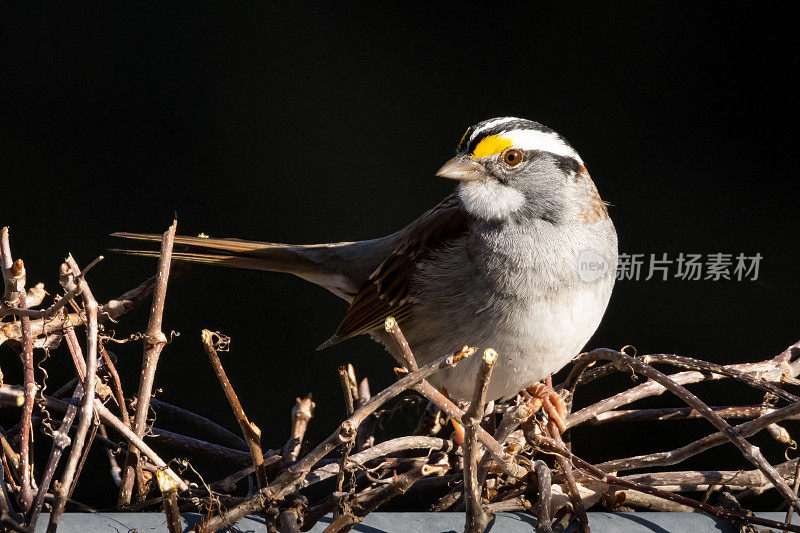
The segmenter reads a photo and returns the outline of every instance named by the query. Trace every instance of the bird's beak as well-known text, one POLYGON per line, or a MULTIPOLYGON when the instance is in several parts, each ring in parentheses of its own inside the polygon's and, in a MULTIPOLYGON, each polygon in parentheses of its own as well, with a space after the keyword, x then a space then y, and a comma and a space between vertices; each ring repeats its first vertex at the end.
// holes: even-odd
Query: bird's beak
POLYGON ((477 161, 468 155, 458 155, 445 163, 436 174, 436 176, 461 181, 471 181, 479 179, 485 176, 485 168, 477 161))

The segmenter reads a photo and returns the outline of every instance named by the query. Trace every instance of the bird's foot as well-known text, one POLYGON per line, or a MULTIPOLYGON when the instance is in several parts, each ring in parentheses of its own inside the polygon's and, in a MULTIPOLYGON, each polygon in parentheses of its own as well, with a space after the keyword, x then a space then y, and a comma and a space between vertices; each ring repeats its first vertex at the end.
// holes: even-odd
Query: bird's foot
POLYGON ((461 447, 465 440, 465 430, 463 425, 459 422, 451 418, 450 420, 453 426, 454 430, 451 439, 457 447, 461 447))
MULTIPOLYGON (((463 424, 458 420, 448 417, 448 419, 452 425, 454 430, 450 438, 454 442, 457 447, 461 447, 463 445, 465 438, 465 432, 463 424)), ((447 398, 452 400, 449 395, 445 387, 437 387, 438 391, 443 394, 447 398)))
POLYGON ((568 414, 566 404, 561 396, 552 388, 552 378, 548 376, 544 383, 538 383, 525 389, 532 397, 532 412, 536 412, 541 408, 547 416, 549 425, 560 434, 566 431, 566 427, 565 420, 568 414))

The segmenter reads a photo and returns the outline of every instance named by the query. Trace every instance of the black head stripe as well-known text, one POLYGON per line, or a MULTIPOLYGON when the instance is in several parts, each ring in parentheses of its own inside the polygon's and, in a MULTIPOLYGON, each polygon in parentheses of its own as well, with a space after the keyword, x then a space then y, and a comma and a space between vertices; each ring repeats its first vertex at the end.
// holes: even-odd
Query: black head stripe
POLYGON ((557 165, 564 173, 569 174, 576 176, 578 175, 583 167, 583 165, 571 157, 560 156, 552 155, 556 160, 557 165))
POLYGON ((464 150, 468 140, 474 128, 473 126, 470 126, 465 132, 462 136, 457 146, 456 153, 460 153, 464 150))

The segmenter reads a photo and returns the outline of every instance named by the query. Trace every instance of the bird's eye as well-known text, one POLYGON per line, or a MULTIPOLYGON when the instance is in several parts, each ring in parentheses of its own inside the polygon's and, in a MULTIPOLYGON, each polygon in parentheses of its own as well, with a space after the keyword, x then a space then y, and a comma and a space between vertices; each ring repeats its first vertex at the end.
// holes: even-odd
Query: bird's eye
POLYGON ((518 149, 509 149, 504 151, 502 157, 504 163, 509 167, 514 167, 521 163, 523 158, 523 152, 518 149))

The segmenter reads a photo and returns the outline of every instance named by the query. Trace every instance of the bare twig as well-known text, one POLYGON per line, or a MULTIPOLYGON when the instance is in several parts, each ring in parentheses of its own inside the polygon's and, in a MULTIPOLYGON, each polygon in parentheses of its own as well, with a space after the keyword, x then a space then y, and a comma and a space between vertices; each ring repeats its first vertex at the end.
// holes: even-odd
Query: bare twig
POLYGON ((6 460, 7 455, 5 450, 8 446, 6 440, 0 431, 0 438, 3 444, 3 452, 0 452, 0 513, 11 521, 5 526, 13 528, 14 524, 19 525, 17 521, 23 519, 19 514, 14 512, 12 504, 9 495, 9 486, 6 479, 6 474, 8 467, 6 460))
MULTIPOLYGON (((589 527, 588 516, 586 512, 586 508, 581 497, 580 491, 574 477, 572 466, 567 459, 561 456, 557 456, 557 461, 561 467, 567 482, 567 489, 570 501, 574 511, 578 518, 581 526, 581 530, 585 533, 589 533, 589 527)), ((561 440, 555 436, 561 437, 556 433, 551 432, 551 436, 557 441, 561 440)))
MULTIPOLYGON (((530 511, 532 505, 522 496, 518 496, 491 503, 486 505, 487 512, 494 514, 501 512, 507 512, 530 511)), ((537 522, 537 531, 543 531, 539 528, 537 522)))
POLYGON ((72 483, 67 493, 67 500, 71 499, 82 470, 87 458, 100 426, 99 419, 98 417, 94 417, 90 428, 89 435, 83 448, 73 479, 72 483))
MULTIPOLYGON (((83 299, 87 322, 86 353, 86 373, 83 385, 84 392, 81 407, 79 412, 77 430, 61 481, 61 485, 55 495, 56 499, 50 517, 47 530, 52 533, 57 529, 60 516, 65 506, 81 454, 88 429, 94 418, 96 373, 97 369, 98 327, 98 305, 85 280, 79 279, 80 294, 83 299)), ((80 274, 80 270, 71 255, 66 261, 75 278, 80 274)))
MULTIPOLYGON (((690 407, 671 407, 667 408, 616 410, 599 414, 590 422, 595 425, 611 422, 630 422, 676 420, 705 418, 699 412, 690 407)), ((774 411, 773 407, 765 409, 762 405, 749 405, 745 406, 715 406, 709 407, 724 419, 753 419, 774 411)), ((795 415, 794 419, 800 418, 800 415, 795 415)))
MULTIPOLYGON (((728 438, 721 432, 717 432, 670 451, 613 460, 597 465, 601 470, 618 472, 632 469, 659 466, 667 466, 681 462, 695 455, 711 448, 728 442, 728 438)), ((795 403, 776 410, 759 418, 733 427, 736 433, 745 438, 753 435, 771 424, 793 416, 800 414, 800 403, 795 403)))
POLYGON ((102 421, 107 424, 129 441, 129 443, 137 448, 141 454, 147 457, 154 466, 165 471, 177 484, 181 491, 189 490, 187 484, 170 469, 164 461, 138 436, 115 416, 101 403, 95 399, 95 407, 102 421))
MULTIPOLYGON (((130 444, 134 446, 154 464, 156 468, 167 469, 166 473, 175 480, 181 490, 187 490, 188 488, 181 478, 168 468, 166 464, 149 446, 97 399, 95 399, 95 409, 102 422, 106 424, 122 435, 130 444)), ((4 385, 0 387, 0 404, 19 405, 18 399, 23 395, 19 387, 4 385)), ((70 403, 47 396, 41 396, 46 408, 66 412, 70 403)))
POLYGON ((780 493, 789 501, 796 505, 800 504, 800 499, 767 461, 756 447, 749 443, 724 420, 692 393, 659 371, 623 353, 605 349, 599 349, 592 352, 586 356, 588 360, 595 359, 608 359, 628 366, 666 388, 700 413, 740 450, 747 459, 764 472, 767 477, 773 482, 780 493))
POLYGON ((18 297, 18 291, 15 285, 11 271, 13 262, 10 248, 9 229, 7 226, 0 229, 0 269, 4 282, 3 303, 6 306, 15 304, 18 297))
POLYGON ((102 358, 103 364, 112 378, 113 385, 112 389, 114 393, 117 403, 120 409, 120 416, 123 423, 130 427, 130 418, 125 400, 121 382, 119 375, 113 362, 102 343, 100 343, 98 347, 102 358))
POLYGON ((763 390, 789 402, 800 401, 799 397, 784 390, 755 374, 743 371, 731 366, 722 365, 675 354, 649 354, 639 358, 648 365, 657 364, 665 364, 681 368, 708 372, 733 378, 755 388, 763 390))
MULTIPOLYGON (((651 380, 628 390, 605 399, 571 414, 566 421, 567 428, 574 427, 583 423, 602 413, 615 409, 646 397, 660 395, 668 389, 656 381, 651 380)), ((748 373, 758 374, 763 381, 779 382, 787 376, 788 369, 772 360, 762 361, 763 362, 726 365, 725 368, 748 373)), ((706 372, 692 371, 687 371, 668 375, 670 380, 679 385, 684 385, 703 381, 723 379, 729 379, 726 375, 706 372)), ((582 358, 579 362, 584 368, 593 362, 591 360, 582 358)), ((573 369, 569 375, 580 374, 579 370, 573 369)), ((599 370, 610 366, 617 370, 617 365, 606 365, 599 370)))
POLYGON ((479 482, 478 469, 478 455, 479 449, 476 432, 483 418, 487 391, 494 363, 499 355, 492 349, 488 349, 484 352, 470 406, 462 419, 465 431, 463 464, 464 486, 464 499, 467 513, 465 527, 465 532, 472 533, 482 533, 488 526, 490 518, 484 507, 481 496, 482 486, 479 482))
POLYGON ((298 516, 297 509, 291 508, 283 511, 279 516, 280 532, 283 533, 299 533, 298 516))
POLYGON ((210 458, 227 460, 239 465, 249 464, 251 457, 249 453, 229 448, 202 440, 189 437, 159 428, 153 427, 144 439, 152 439, 158 442, 182 448, 186 450, 200 454, 210 458))
POLYGON ((386 331, 390 334, 400 349, 401 357, 402 355, 407 370, 412 371, 416 370, 418 367, 416 360, 411 350, 410 346, 400 328, 395 318, 390 316, 386 318, 384 326, 386 331))
POLYGON ((414 468, 393 478, 390 483, 385 484, 362 491, 351 504, 352 512, 343 514, 336 518, 326 530, 332 533, 349 530, 354 525, 359 522, 370 512, 378 508, 384 503, 398 495, 404 493, 415 483, 426 474, 426 465, 414 468))
MULTIPOLYGON (((350 457, 351 464, 363 465, 368 462, 393 453, 410 450, 433 450, 447 453, 453 451, 456 447, 452 441, 434 437, 420 436, 405 436, 380 443, 366 450, 355 454, 350 457)), ((307 477, 305 486, 325 480, 337 474, 340 467, 337 461, 313 470, 307 477)))
POLYGON ((273 499, 280 498, 295 489, 304 479, 313 466, 321 459, 340 445, 355 437, 357 428, 364 419, 390 399, 407 390, 442 368, 453 366, 475 352, 473 347, 454 354, 442 357, 399 380, 374 396, 367 404, 355 411, 353 415, 342 423, 335 432, 302 459, 282 472, 274 481, 241 504, 219 515, 212 517, 202 528, 207 531, 214 531, 238 520, 245 515, 262 510, 273 499))
POLYGON ((77 403, 83 395, 83 389, 81 384, 79 383, 76 388, 70 403, 63 418, 58 430, 53 433, 53 445, 40 483, 39 488, 28 516, 26 522, 31 528, 35 528, 36 523, 42 507, 46 495, 50 489, 51 481, 64 450, 70 445, 69 431, 73 423, 77 410, 77 403))
POLYGON ((338 370, 345 403, 345 411, 347 417, 351 416, 355 408, 355 397, 354 390, 356 387, 355 380, 351 378, 350 374, 346 366, 341 366, 338 370))
POLYGON ((29 291, 28 295, 25 299, 20 298, 19 307, 15 308, 6 308, 0 309, 0 318, 13 314, 20 317, 26 317, 30 319, 42 319, 46 321, 51 319, 66 305, 79 294, 80 290, 77 280, 84 276, 97 264, 103 260, 103 256, 99 256, 83 269, 80 275, 76 277, 76 283, 60 298, 53 303, 50 307, 40 310, 36 310, 30 309, 31 305, 30 300, 41 302, 44 295, 43 284, 39 284, 30 290, 36 292, 36 296, 33 298, 29 291), (40 289, 42 298, 39 298, 39 291, 34 289, 40 289))
POLYGON ((310 393, 302 399, 298 397, 291 411, 292 420, 291 429, 291 434, 287 450, 284 454, 288 461, 292 462, 297 460, 308 425, 313 416, 315 405, 312 399, 312 395, 310 393))
MULTIPOLYGON (((778 442, 789 447, 796 449, 798 444, 792 439, 788 430, 784 427, 775 423, 773 423, 766 427, 769 434, 778 442)), ((777 396, 770 392, 767 392, 764 397, 760 412, 760 416, 769 413, 777 398, 777 396)))
MULTIPOLYGON (((161 328, 171 261, 171 257, 177 221, 173 221, 172 225, 163 235, 158 265, 155 289, 151 306, 150 316, 143 340, 144 349, 143 360, 132 430, 140 438, 144 435, 157 363, 161 351, 168 341, 161 328)), ((120 505, 130 504, 137 465, 139 461, 139 454, 137 448, 131 448, 128 453, 123 470, 122 482, 118 501, 120 505)))
POLYGON ((414 435, 424 435, 433 436, 438 434, 441 430, 446 422, 443 418, 441 410, 432 402, 428 401, 421 417, 414 431, 414 435))
POLYGON ((5 465, 4 457, 2 457, 2 462, 0 462, 0 511, 8 513, 12 508, 8 497, 7 486, 5 480, 5 472, 4 463, 5 465))
POLYGON ((308 507, 304 514, 303 518, 302 531, 309 531, 319 520, 332 511, 344 495, 334 492, 325 497, 322 501, 312 506, 308 507))
MULTIPOLYGON (((747 369, 753 364, 737 365, 721 365, 689 357, 672 354, 649 354, 633 358, 645 364, 665 364, 676 367, 694 370, 706 374, 713 374, 712 380, 724 377, 736 379, 752 387, 764 390, 778 397, 790 402, 798 401, 800 398, 780 388, 759 373, 747 369)), ((591 357, 579 360, 571 371, 563 386, 572 392, 578 382, 586 383, 601 376, 624 368, 617 365, 606 365, 594 371, 592 377, 584 376, 584 370, 596 360, 591 357)), ((771 364, 773 368, 785 372, 786 368, 781 368, 781 363, 773 359, 762 363, 771 364)))
MULTIPOLYGON (((110 475, 116 487, 118 487, 121 483, 121 469, 115 456, 115 451, 106 446, 105 450, 109 463, 110 475)), ((99 430, 102 438, 108 439, 108 434, 104 424, 101 424, 99 430)))
MULTIPOLYGON (((112 379, 113 385, 112 390, 119 408, 122 422, 129 428, 131 428, 131 422, 127 404, 124 395, 120 378, 114 363, 101 342, 98 346, 105 367, 112 379)), ((112 477, 118 489, 122 486, 122 470, 113 454, 107 450, 111 471, 112 477)), ((141 462, 137 462, 135 466, 135 477, 138 493, 143 495, 146 491, 141 462)), ((100 429, 104 437, 106 433, 105 426, 101 425, 100 429)))
POLYGON ((550 509, 552 485, 551 474, 550 468, 541 460, 536 460, 533 464, 533 470, 537 478, 538 494, 538 498, 536 506, 537 526, 537 531, 541 533, 552 533, 551 523, 552 517, 550 509))
MULTIPOLYGON (((33 341, 30 318, 23 315, 20 319, 21 324, 22 344, 21 356, 23 361, 23 380, 25 396, 21 421, 21 435, 20 454, 22 463, 21 470, 21 479, 20 502, 24 512, 29 512, 34 496, 31 481, 31 452, 30 446, 31 432, 31 418, 36 394, 38 388, 35 381, 33 353, 33 341)), ((26 294, 25 290, 26 276, 25 268, 22 259, 16 259, 11 268, 11 278, 18 295, 18 306, 22 309, 26 309, 26 294)))
POLYGON ((800 532, 800 527, 758 517, 744 513, 717 507, 676 494, 658 489, 642 484, 622 479, 604 472, 596 467, 574 455, 563 445, 554 440, 540 435, 537 439, 536 445, 542 448, 561 455, 571 461, 573 465, 605 484, 615 486, 633 489, 698 509, 720 518, 766 526, 771 528, 784 529, 791 531, 800 532))
MULTIPOLYGON (((361 451, 374 445, 374 433, 377 420, 374 415, 367 418, 361 425, 358 430, 355 445, 356 451, 361 451)), ((358 395, 356 407, 360 407, 367 403, 372 397, 368 378, 364 377, 359 384, 358 389, 358 395)))
MULTIPOLYGON (((509 435, 534 414, 528 402, 522 402, 511 408, 505 413, 499 426, 495 431, 494 438, 500 445, 504 444, 509 435)), ((490 468, 492 458, 490 454, 486 454, 481 459, 478 472, 480 485, 484 484, 490 468)))
POLYGON ((31 533, 33 532, 32 528, 28 528, 21 525, 4 509, 0 510, 0 525, 4 531, 14 531, 24 533, 31 533))
MULTIPOLYGON (((357 393, 357 384, 353 367, 348 364, 348 366, 339 367, 338 371, 345 401, 346 416, 350 417, 354 412, 357 393)), ((347 461, 355 443, 355 439, 351 439, 345 443, 340 463, 340 469, 337 475, 336 491, 341 492, 343 488, 345 476, 348 471, 347 465, 347 461)), ((334 523, 343 509, 348 504, 344 503, 334 509, 334 523)))
MULTIPOLYGON (((7 462, 6 466, 18 474, 20 463, 19 455, 15 452, 6 438, 2 431, 0 431, 0 443, 2 446, 3 452, 2 456, 7 462)), ((12 394, 11 397, 6 396, 6 401, 10 404, 19 407, 23 405, 24 399, 24 394, 21 389, 17 388, 12 394)), ((8 388, 6 385, 1 385, 2 389, 8 388)))
MULTIPOLYGON (((507 474, 513 477, 520 478, 524 477, 527 473, 525 469, 514 462, 512 457, 504 451, 500 444, 479 425, 476 429, 476 437, 481 444, 486 447, 487 451, 503 470, 507 474)), ((464 414, 453 402, 429 383, 424 380, 413 388, 437 406, 453 420, 461 420, 464 414)), ((389 316, 385 322, 385 328, 395 339, 401 347, 408 345, 396 321, 389 316)), ((409 347, 401 352, 409 368, 417 368, 416 360, 409 347)))
MULTIPOLYGON (((65 325, 79 326, 84 324, 84 318, 78 313, 62 313, 60 318, 51 319, 43 318, 31 320, 31 330, 35 348, 56 346, 61 338, 60 332, 65 325)), ((116 319, 131 310, 141 305, 152 292, 155 284, 155 276, 115 299, 111 300, 101 307, 98 318, 103 322, 116 319)), ((5 322, 0 324, 0 345, 10 341, 22 342, 22 337, 20 322, 5 322)))
MULTIPOLYGON (((476 436, 478 440, 486 449, 493 459, 506 474, 515 478, 522 479, 527 475, 527 469, 515 462, 513 457, 505 451, 500 443, 499 443, 480 426, 476 428, 476 436)), ((443 394, 426 381, 424 381, 413 388, 434 403, 446 414, 453 419, 460 420, 464 414, 458 407, 443 394)))
MULTIPOLYGON (((794 472, 794 482, 792 488, 793 492, 797 494, 800 487, 800 461, 796 461, 794 472)), ((792 517, 795 509, 795 505, 791 502, 788 503, 787 511, 784 522, 791 523, 792 517)))
MULTIPOLYGON (((773 486, 760 470, 703 471, 677 471, 653 472, 624 476, 619 479, 642 483, 672 492, 695 491, 704 491, 711 487, 723 485, 730 490, 741 490, 747 488, 773 486)), ((775 466, 776 470, 789 481, 796 480, 797 458, 775 466)))
MULTIPOLYGON (((797 504, 798 460, 772 466, 745 439, 764 429, 784 444, 794 443, 780 420, 800 419, 800 395, 788 387, 800 386, 800 341, 767 362, 721 365, 666 353, 634 357, 603 349, 580 358, 564 385, 568 402, 578 387, 616 371, 644 375, 648 380, 578 411, 568 418, 568 425, 707 418, 718 431, 674 450, 612 460, 594 466, 572 455, 547 416, 544 427, 532 417, 533 407, 522 393, 515 405, 499 401, 492 416, 481 421, 485 412, 483 393, 491 376, 476 373, 476 396, 465 414, 428 381, 436 370, 457 362, 456 357, 420 368, 396 320, 386 319, 387 340, 403 366, 399 381, 372 398, 366 378, 358 386, 351 366, 340 372, 348 418, 323 442, 303 457, 300 447, 315 405, 309 396, 298 400, 292 412, 291 438, 279 452, 262 450, 260 460, 250 452, 251 425, 242 412, 245 440, 199 415, 152 399, 152 376, 147 394, 142 395, 144 376, 139 384, 136 409, 144 409, 144 437, 138 437, 135 416, 129 414, 115 357, 94 340, 102 360, 95 400, 81 403, 84 387, 96 373, 84 357, 83 341, 75 334, 85 325, 90 336, 101 322, 111 322, 157 289, 147 331, 145 354, 160 342, 164 280, 164 236, 158 276, 98 309, 94 320, 74 300, 81 292, 86 272, 64 267, 65 292, 46 309, 39 309, 46 294, 42 283, 26 292, 22 262, 12 262, 6 229, 0 236, 0 264, 4 278, 0 308, 0 345, 7 341, 23 355, 22 386, 0 385, 0 407, 21 408, 20 422, 2 435, 0 511, 6 528, 34 526, 44 501, 63 506, 77 482, 96 430, 114 471, 120 444, 107 438, 106 424, 125 437, 130 455, 142 454, 134 463, 138 496, 146 495, 146 475, 153 474, 171 484, 160 496, 124 509, 131 511, 163 505, 171 532, 179 529, 176 489, 187 490, 182 509, 207 512, 206 529, 223 527, 247 513, 264 513, 268 528, 290 531, 311 528, 326 512, 335 511, 330 531, 347 531, 390 498, 407 491, 421 498, 447 493, 442 505, 451 506, 463 500, 467 510, 466 530, 482 531, 494 512, 513 510, 536 512, 539 531, 550 531, 573 516, 564 507, 571 502, 574 513, 599 503, 608 510, 636 508, 666 511, 700 510, 733 520, 800 531, 797 525, 754 519, 735 501, 734 507, 716 507, 681 495, 689 491, 738 490, 737 498, 777 488, 786 499, 790 514, 797 504), (425 433, 447 417, 466 424, 463 471, 451 469, 448 460, 458 457, 458 448, 452 441, 427 437, 403 437, 374 445, 372 425, 385 418, 381 405, 412 387, 430 400, 431 412, 444 414, 429 418, 425 433), (65 338, 78 376, 53 396, 36 391, 32 364, 26 368, 26 351, 56 345, 65 338), (191 457, 204 456, 249 466, 209 486, 187 460, 182 464, 196 473, 202 486, 189 487, 148 446, 154 439, 191 457), (763 405, 709 407, 680 385, 727 378, 767 392, 763 405), (725 442, 734 442, 757 468, 750 470, 693 470, 667 471, 657 468, 679 462, 725 442), (87 405, 96 412, 82 440, 70 451, 65 480, 75 453, 79 457, 68 484, 51 486, 68 442, 79 412, 82 418, 87 405), (31 441, 38 426, 55 440, 38 487, 31 473, 31 441), (625 404, 670 390, 689 406, 654 409, 624 409, 625 404), (245 499, 232 495, 240 479, 258 470, 251 465, 260 465, 265 475, 257 493, 245 499), (181 434, 149 427, 148 407, 202 433, 181 430, 181 434), (23 502, 26 476, 35 495, 27 517, 17 515, 8 494, 23 502), (329 495, 319 499, 317 489, 299 496, 301 488, 339 477, 329 495), (651 365, 665 365, 687 369, 665 377, 651 365), (34 397, 43 414, 24 413, 27 398, 34 397), (552 455, 561 468, 553 473, 541 459, 543 453, 552 455), (121 412, 116 416, 102 403, 114 398, 121 412), (751 419, 731 429, 722 419, 751 419), (791 402, 787 407, 775 408, 775 399, 791 402), (65 414, 56 432, 53 428, 59 412, 65 414), (150 328, 158 315, 158 329, 150 328)), ((123 342, 138 338, 114 339, 110 330, 103 332, 102 342, 123 342)), ((45 385, 49 368, 39 363, 45 385)))
POLYGON ((209 487, 213 490, 223 492, 230 492, 235 490, 237 483, 241 480, 254 473, 254 469, 251 462, 248 466, 222 479, 212 483, 209 487))
POLYGON ((180 516, 177 503, 177 486, 171 478, 159 469, 156 473, 156 479, 163 499, 162 502, 168 528, 170 533, 182 533, 183 529, 180 522, 180 516))
MULTIPOLYGON (((568 459, 561 455, 557 455, 556 459, 563 472, 566 481, 567 491, 573 509, 579 520, 581 526, 581 530, 585 533, 589 533, 590 529, 588 518, 583 500, 572 470, 572 465, 568 459)), ((551 418, 544 429, 549 433, 551 438, 560 445, 566 447, 561 437, 561 427, 551 418)), ((552 376, 547 377, 546 385, 552 388, 552 376)))
POLYGON ((255 470, 257 481, 260 489, 267 486, 267 481, 261 444, 261 431, 255 424, 249 421, 227 376, 215 348, 215 339, 219 338, 219 335, 204 329, 201 334, 202 343, 235 416, 248 446, 255 470))
POLYGON ((110 300, 101 307, 100 314, 101 318, 105 320, 115 320, 131 310, 142 304, 154 291, 160 279, 157 275, 149 278, 134 288, 124 293, 117 298, 110 300))
MULTIPOLYGON (((23 311, 20 320, 19 326, 22 344, 20 354, 23 364, 23 379, 25 395, 21 420, 21 434, 20 455, 21 459, 19 500, 24 513, 29 510, 34 497, 31 476, 31 451, 30 447, 31 429, 31 418, 37 387, 35 382, 33 354, 33 341, 30 318, 23 312, 27 310, 26 271, 22 259, 13 260, 11 253, 8 227, 3 227, 0 231, 0 268, 4 282, 4 290, 3 299, 0 311, 5 312, 11 309, 16 305, 23 311)), ((5 315, 0 313, 0 318, 5 315)))
POLYGON ((164 420, 165 415, 179 422, 183 426, 188 424, 206 433, 217 443, 233 449, 244 451, 248 450, 247 444, 242 438, 213 421, 195 413, 182 408, 154 398, 151 398, 151 406, 158 415, 160 420, 164 420))
POLYGON ((617 494, 621 494, 624 501, 624 506, 647 511, 674 512, 701 512, 700 510, 655 496, 631 489, 617 492, 617 494))

